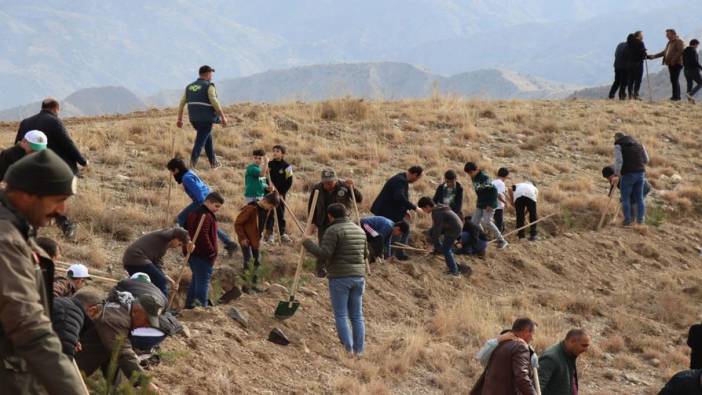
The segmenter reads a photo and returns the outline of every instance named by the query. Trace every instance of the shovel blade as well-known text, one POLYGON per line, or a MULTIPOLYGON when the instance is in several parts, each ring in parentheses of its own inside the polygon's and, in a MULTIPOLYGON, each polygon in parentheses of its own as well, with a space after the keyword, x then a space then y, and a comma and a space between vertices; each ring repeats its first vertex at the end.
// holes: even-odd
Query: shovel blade
POLYGON ((300 306, 300 302, 294 300, 292 301, 280 301, 278 304, 274 314, 275 318, 283 320, 292 317, 300 306))

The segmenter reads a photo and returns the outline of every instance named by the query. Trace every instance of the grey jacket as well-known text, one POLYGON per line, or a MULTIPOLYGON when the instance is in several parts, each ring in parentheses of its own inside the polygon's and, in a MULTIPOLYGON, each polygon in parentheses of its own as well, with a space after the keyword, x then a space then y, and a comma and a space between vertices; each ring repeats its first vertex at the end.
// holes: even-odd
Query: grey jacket
POLYGON ((357 276, 365 276, 365 260, 367 257, 366 236, 364 231, 347 218, 342 218, 334 221, 326 231, 319 246, 310 239, 304 240, 303 245, 312 254, 326 263, 326 269, 330 278, 357 276))
POLYGON ((457 214, 451 210, 449 206, 442 204, 440 204, 433 208, 431 213, 432 221, 432 227, 429 231, 429 237, 433 243, 438 243, 442 234, 446 237, 456 239, 460 236, 463 225, 463 222, 457 214))

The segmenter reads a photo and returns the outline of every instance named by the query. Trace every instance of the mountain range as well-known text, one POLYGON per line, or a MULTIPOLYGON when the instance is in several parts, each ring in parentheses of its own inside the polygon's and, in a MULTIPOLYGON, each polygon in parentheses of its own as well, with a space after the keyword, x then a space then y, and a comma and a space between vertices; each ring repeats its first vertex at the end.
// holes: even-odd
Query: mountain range
MULTIPOLYGON (((505 70, 480 70, 458 74, 447 78, 433 74, 408 64, 388 62, 306 66, 260 73, 251 76, 215 82, 220 100, 224 104, 239 102, 276 102, 297 100, 306 101, 316 101, 347 96, 381 100, 390 100, 429 97, 432 93, 486 99, 552 99, 564 98, 580 87, 572 85, 558 83, 505 70)), ((155 95, 141 98, 124 87, 83 88, 62 100, 64 117, 125 113, 152 107, 176 106, 182 96, 183 88, 162 91, 155 95)), ((0 111, 0 120, 17 120, 37 112, 40 106, 39 101, 29 104, 0 111)))
POLYGON ((147 97, 191 79, 199 65, 210 64, 217 69, 217 79, 227 80, 272 70, 317 64, 397 61, 415 65, 443 76, 484 69, 501 69, 576 85, 596 85, 609 79, 613 49, 632 30, 645 30, 649 48, 659 50, 665 43, 663 29, 675 26, 687 39, 701 32, 702 1, 696 0, 671 0, 663 4, 655 0, 375 0, 343 2, 333 0, 259 1, 208 1, 193 3, 186 0, 151 0, 147 2, 95 2, 88 0, 28 0, 20 2, 3 1, 0 15, 0 88, 5 94, 0 97, 0 108, 13 107, 49 96, 65 97, 83 88, 120 85, 140 97, 147 97))

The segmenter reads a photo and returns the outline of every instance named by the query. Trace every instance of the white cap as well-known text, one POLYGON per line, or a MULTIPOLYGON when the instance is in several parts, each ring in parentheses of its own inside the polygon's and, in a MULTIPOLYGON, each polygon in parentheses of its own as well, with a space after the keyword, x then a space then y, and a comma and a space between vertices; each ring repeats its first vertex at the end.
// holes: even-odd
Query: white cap
POLYGON ((24 136, 25 140, 30 143, 30 147, 31 147, 33 151, 38 151, 46 149, 48 143, 48 139, 46 135, 42 132, 38 130, 32 130, 27 132, 24 136))
POLYGON ((75 279, 86 278, 90 278, 87 267, 85 265, 81 264, 73 264, 68 268, 67 273, 69 278, 75 279))

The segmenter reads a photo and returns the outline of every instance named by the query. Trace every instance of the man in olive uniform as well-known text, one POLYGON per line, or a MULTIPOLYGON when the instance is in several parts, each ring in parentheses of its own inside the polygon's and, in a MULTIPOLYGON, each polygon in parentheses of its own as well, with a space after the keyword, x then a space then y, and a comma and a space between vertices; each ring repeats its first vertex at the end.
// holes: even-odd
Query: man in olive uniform
POLYGON ((0 192, 0 386, 0 392, 11 394, 33 394, 37 393, 64 394, 86 394, 80 375, 70 359, 62 352, 61 343, 53 331, 49 317, 49 296, 41 268, 47 268, 48 278, 52 277, 53 262, 35 242, 36 228, 45 226, 54 218, 64 214, 67 199, 75 193, 75 176, 66 163, 57 155, 48 149, 40 152, 29 154, 9 167, 4 178, 6 189, 0 192))
MULTIPOLYGON (((351 192, 352 187, 357 204, 361 202, 363 197, 360 190, 357 189, 351 179, 342 180, 338 179, 334 170, 330 168, 322 170, 321 177, 321 181, 312 188, 308 204, 308 212, 313 212, 313 219, 312 223, 315 228, 316 226, 319 243, 321 243, 324 233, 332 223, 329 219, 327 213, 327 209, 331 204, 340 203, 344 205, 347 213, 353 213, 353 204, 351 192), (316 207, 312 210, 312 201, 315 190, 319 191, 316 207)), ((325 273, 321 262, 317 261, 317 275, 324 278, 325 273)))
POLYGON ((179 107, 177 123, 177 128, 182 128, 183 124, 183 109, 187 103, 190 123, 196 129, 197 133, 192 151, 190 167, 194 169, 204 146, 210 165, 214 169, 221 166, 216 157, 213 145, 213 139, 211 135, 213 123, 220 123, 224 126, 227 126, 227 119, 223 112, 217 97, 215 86, 211 81, 215 70, 208 65, 200 66, 199 73, 199 78, 195 81, 187 86, 180 102, 179 107))

